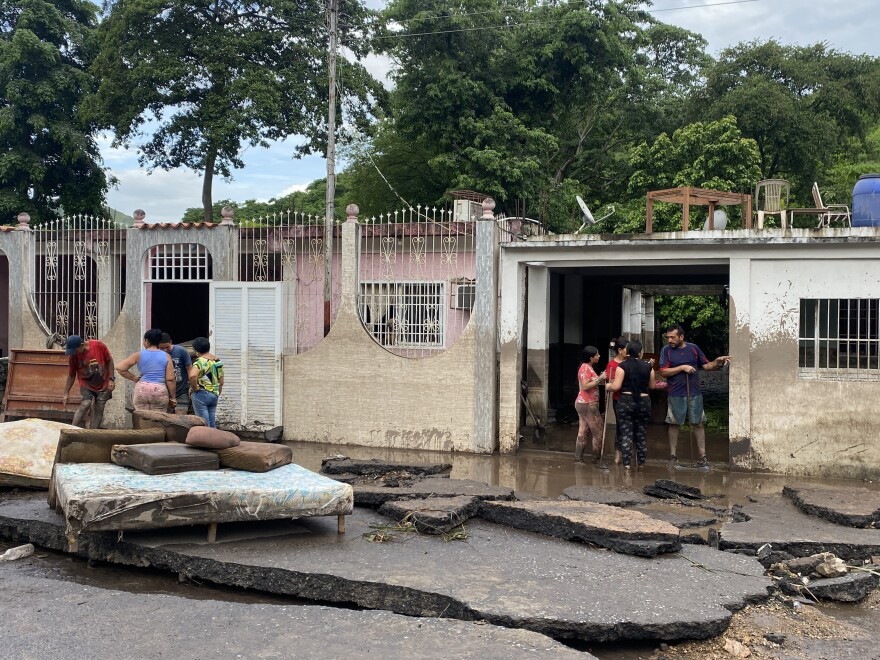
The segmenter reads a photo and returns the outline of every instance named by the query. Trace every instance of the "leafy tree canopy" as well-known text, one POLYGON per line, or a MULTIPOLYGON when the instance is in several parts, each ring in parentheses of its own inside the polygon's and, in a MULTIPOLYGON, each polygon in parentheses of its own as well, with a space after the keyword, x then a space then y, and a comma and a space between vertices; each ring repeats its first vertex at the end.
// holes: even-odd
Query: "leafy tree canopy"
POLYGON ((577 225, 576 207, 557 208, 549 202, 558 191, 569 198, 578 192, 588 199, 607 198, 625 190, 628 173, 627 148, 671 122, 686 91, 704 63, 703 39, 686 31, 657 23, 637 0, 586 1, 582 3, 474 0, 463 11, 439 0, 393 0, 385 15, 405 28, 382 41, 397 65, 389 119, 402 138, 432 151, 427 161, 440 187, 476 189, 502 201, 531 200, 552 229, 565 230, 577 225))
POLYGON ((0 223, 13 223, 18 212, 27 211, 36 220, 52 219, 62 210, 66 213, 93 213, 103 205, 107 184, 92 127, 80 118, 81 99, 93 87, 93 80, 87 69, 94 55, 94 33, 98 8, 90 2, 79 0, 46 1, 42 0, 24 0, 9 2, 0 0, 0 223))
POLYGON ((705 86, 695 94, 694 113, 704 118, 706 112, 716 118, 731 114, 736 116, 744 135, 755 140, 760 157, 761 178, 788 178, 793 182, 796 197, 807 203, 811 186, 834 161, 837 156, 851 146, 851 138, 861 143, 880 117, 880 62, 876 58, 841 53, 821 44, 806 46, 786 46, 771 41, 743 43, 722 52, 717 62, 707 68, 705 86))
MULTIPOLYGON (((644 231, 645 215, 645 196, 648 191, 677 187, 690 186, 726 191, 750 192, 760 175, 758 147, 752 139, 744 138, 737 126, 737 121, 732 115, 713 122, 695 122, 675 131, 671 138, 663 132, 652 144, 643 143, 633 150, 630 163, 634 171, 629 183, 629 192, 634 200, 626 207, 625 218, 617 220, 614 230, 620 232, 644 231)), ((655 227, 657 231, 673 231, 681 228, 681 205, 659 204, 655 206, 655 227)), ((728 212, 735 214, 731 207, 728 212)))
MULTIPOLYGON (((100 26, 101 51, 93 69, 101 75, 101 84, 89 107, 94 117, 115 131, 117 143, 127 144, 145 137, 139 144, 141 164, 168 169, 184 166, 205 173, 202 197, 205 221, 212 219, 212 180, 214 173, 226 177, 243 165, 239 155, 244 145, 267 146, 269 141, 299 134, 307 136, 299 154, 323 149, 326 140, 327 88, 326 52, 328 35, 324 23, 324 3, 316 1, 277 0, 261 3, 239 1, 117 0, 100 26)), ((383 91, 360 64, 338 59, 346 120, 358 124, 366 123, 369 105, 383 91)), ((364 38, 370 23, 369 14, 357 0, 342 0, 339 8, 346 18, 342 32, 345 37, 362 36, 346 43, 355 57, 362 57, 368 45, 364 38)))

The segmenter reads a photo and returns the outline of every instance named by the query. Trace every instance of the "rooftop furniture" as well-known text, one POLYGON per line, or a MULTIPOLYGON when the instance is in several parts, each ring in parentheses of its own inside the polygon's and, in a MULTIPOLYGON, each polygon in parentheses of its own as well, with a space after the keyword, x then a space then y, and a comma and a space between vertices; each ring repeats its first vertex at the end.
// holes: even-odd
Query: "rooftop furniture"
MULTIPOLYGON (((819 218, 817 228, 825 228, 830 227, 832 222, 840 222, 845 226, 851 226, 851 215, 849 207, 845 205, 825 205, 822 200, 818 185, 815 181, 812 188, 812 194, 815 208, 797 208, 789 209, 793 224, 795 214, 810 215, 815 215, 819 218)), ((786 226, 783 221, 783 228, 786 226)))
POLYGON ((783 189, 785 194, 785 206, 787 207, 789 199, 790 185, 787 180, 779 179, 766 179, 758 182, 755 189, 754 200, 756 208, 758 229, 763 229, 764 217, 769 214, 780 214, 782 228, 786 227, 786 210, 782 204, 782 195, 783 189), (763 199, 760 195, 763 190, 763 199))
POLYGON ((648 192, 646 210, 646 233, 652 233, 653 217, 653 205, 655 201, 681 204, 683 208, 682 215, 682 231, 689 231, 689 207, 693 205, 698 206, 708 206, 708 230, 714 229, 714 212, 717 206, 742 205, 746 228, 751 228, 752 195, 748 194, 720 191, 691 187, 682 187, 648 192))

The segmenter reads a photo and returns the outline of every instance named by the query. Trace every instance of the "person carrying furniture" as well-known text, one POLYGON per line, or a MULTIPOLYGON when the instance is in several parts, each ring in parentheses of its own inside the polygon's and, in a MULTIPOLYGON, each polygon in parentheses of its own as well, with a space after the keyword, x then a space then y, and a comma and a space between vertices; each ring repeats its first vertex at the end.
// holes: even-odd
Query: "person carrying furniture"
POLYGON ((72 425, 83 426, 84 419, 91 408, 91 417, 89 428, 96 429, 101 427, 106 402, 112 398, 112 393, 115 388, 114 363, 108 348, 103 342, 95 339, 84 339, 77 335, 70 335, 65 342, 65 353, 69 358, 69 369, 62 402, 66 406, 69 399, 69 392, 76 378, 80 387, 81 402, 73 417, 72 425))

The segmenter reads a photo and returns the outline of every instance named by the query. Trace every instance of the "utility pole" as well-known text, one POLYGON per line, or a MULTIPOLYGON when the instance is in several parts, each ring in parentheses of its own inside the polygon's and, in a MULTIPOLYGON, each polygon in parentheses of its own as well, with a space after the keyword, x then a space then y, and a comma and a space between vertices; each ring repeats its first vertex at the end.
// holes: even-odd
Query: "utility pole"
POLYGON ((329 10, 328 94, 328 117, 326 162, 327 166, 324 254, 324 336, 328 335, 331 325, 332 271, 334 218, 335 182, 335 133, 336 111, 336 75, 338 0, 328 0, 329 10))

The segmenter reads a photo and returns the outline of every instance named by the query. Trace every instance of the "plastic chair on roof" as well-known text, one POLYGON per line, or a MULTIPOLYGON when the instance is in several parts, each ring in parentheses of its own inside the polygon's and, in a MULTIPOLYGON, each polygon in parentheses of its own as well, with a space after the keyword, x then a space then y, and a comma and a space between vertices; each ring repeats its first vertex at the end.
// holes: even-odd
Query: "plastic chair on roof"
POLYGON ((814 182, 812 189, 812 194, 814 202, 816 208, 822 211, 819 215, 819 222, 816 228, 827 228, 834 222, 840 222, 845 226, 851 226, 851 214, 848 205, 836 204, 824 205, 817 182, 814 182))
POLYGON ((787 180, 777 179, 767 179, 758 182, 755 189, 754 199, 757 213, 757 229, 763 229, 765 215, 779 214, 782 228, 786 227, 786 208, 789 202, 790 184, 787 180), (783 189, 785 194, 785 208, 782 204, 782 197, 783 189), (764 196, 760 196, 763 190, 764 196))

